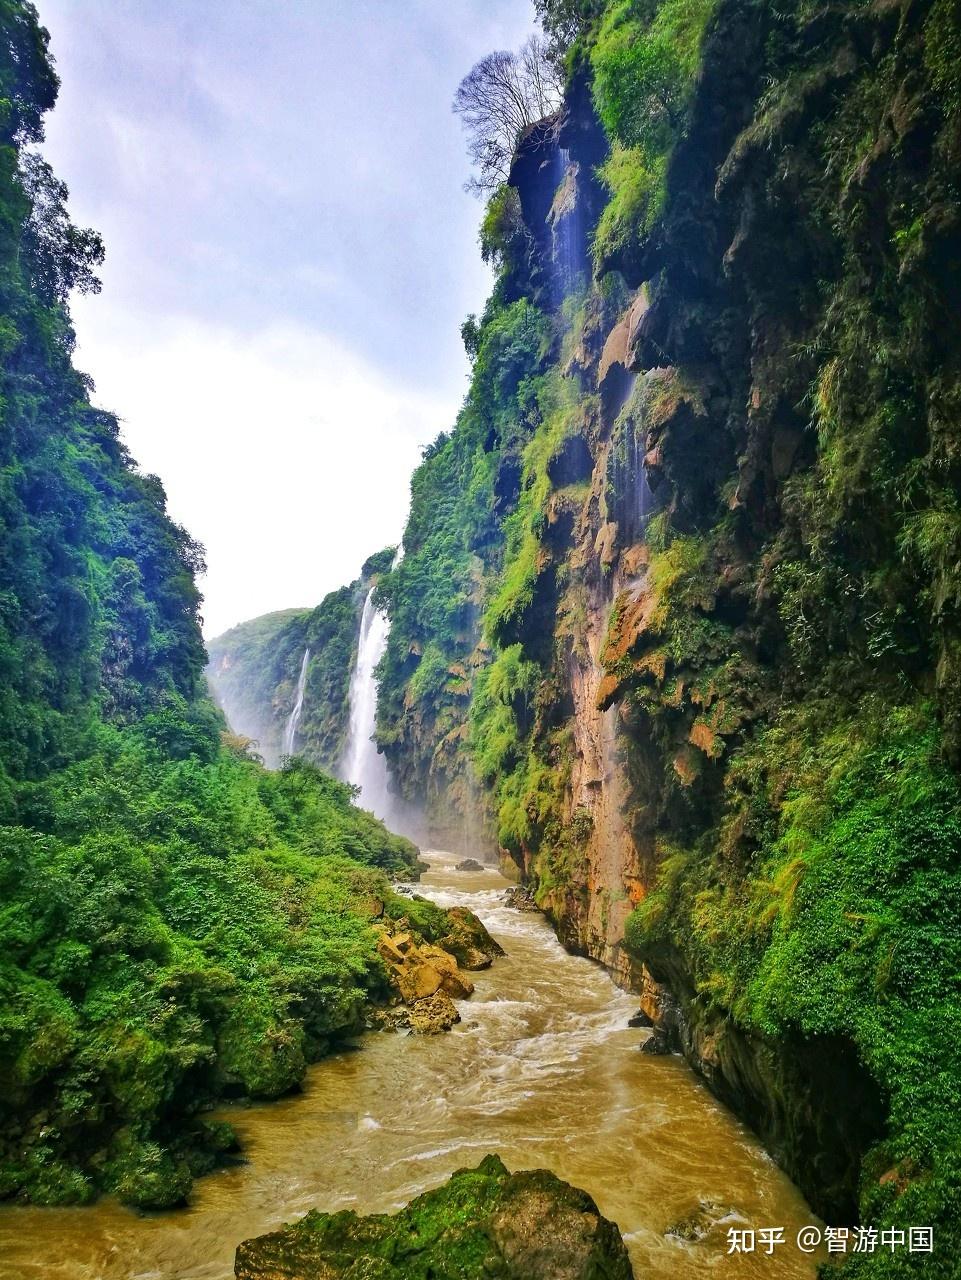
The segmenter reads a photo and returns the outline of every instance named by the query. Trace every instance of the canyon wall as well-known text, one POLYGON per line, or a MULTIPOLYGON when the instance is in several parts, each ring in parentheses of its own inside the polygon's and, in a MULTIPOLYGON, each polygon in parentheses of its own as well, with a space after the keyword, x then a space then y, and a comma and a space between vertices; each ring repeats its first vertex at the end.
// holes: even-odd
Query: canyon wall
POLYGON ((251 741, 253 750, 269 768, 278 769, 285 754, 297 754, 339 777, 348 735, 350 681, 356 659, 359 627, 364 599, 372 583, 389 568, 393 552, 389 549, 368 558, 355 582, 330 593, 313 609, 288 609, 243 622, 211 641, 208 647, 207 683, 234 733, 251 741), (301 669, 308 649, 301 710, 297 716, 293 742, 288 735, 296 702, 301 669))
MULTIPOLYGON (((831 1221, 936 1222, 948 1252, 958 1237, 958 1121, 951 1100, 961 1086, 959 692, 961 384, 955 322, 960 311, 961 14, 955 0, 886 0, 772 7, 757 0, 664 0, 659 4, 549 0, 538 6, 567 73, 563 107, 520 137, 507 181, 490 194, 480 246, 497 279, 484 313, 463 325, 473 376, 459 419, 428 448, 413 478, 404 558, 378 585, 392 625, 380 676, 377 736, 400 794, 427 812, 433 842, 492 854, 530 887, 567 947, 597 959, 639 994, 662 1049, 679 1048, 716 1093, 751 1123, 818 1210, 831 1221)), ((849 1263, 849 1274, 886 1274, 884 1258, 849 1263)))
POLYGON ((415 477, 405 574, 384 584, 394 623, 381 703, 380 739, 407 792, 476 805, 478 781, 501 854, 532 888, 567 946, 605 962, 717 1092, 754 1126, 818 1209, 833 1220, 906 1220, 911 1208, 944 1218, 958 1133, 928 1081, 932 1056, 956 1080, 957 1052, 943 1028, 956 1017, 958 798, 958 352, 953 323, 959 300, 957 6, 911 1, 783 8, 721 0, 718 4, 592 5, 568 54, 568 96, 562 112, 522 137, 507 184, 491 198, 481 248, 500 274, 485 315, 464 328, 475 361, 472 387, 454 432, 437 440, 415 477), (643 79, 667 39, 677 55, 651 82, 643 79))

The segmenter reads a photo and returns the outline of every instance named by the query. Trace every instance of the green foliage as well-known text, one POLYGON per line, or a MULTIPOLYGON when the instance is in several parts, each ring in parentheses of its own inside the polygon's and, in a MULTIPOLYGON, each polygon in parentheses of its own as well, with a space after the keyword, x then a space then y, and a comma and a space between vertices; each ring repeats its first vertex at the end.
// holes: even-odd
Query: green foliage
POLYGON ((667 156, 658 156, 649 164, 641 148, 627 148, 616 142, 608 159, 598 172, 611 196, 598 223, 593 240, 593 254, 598 268, 629 246, 638 234, 644 235, 650 232, 662 208, 667 156))
POLYGON ((865 1221, 904 1226, 935 1222, 938 1253, 956 1255, 960 1219, 946 1207, 958 1202, 961 1147, 961 948, 957 926, 961 903, 961 789, 939 754, 939 731, 925 703, 908 703, 894 709, 873 696, 839 717, 837 703, 813 703, 785 713, 737 754, 729 767, 722 861, 712 857, 709 840, 689 849, 662 850, 659 886, 631 916, 627 941, 640 958, 677 939, 690 959, 701 1000, 730 1011, 742 1026, 775 1038, 793 1032, 850 1038, 889 1099, 890 1134, 867 1161, 865 1221), (905 1172, 907 1188, 901 1195, 877 1177, 893 1166, 905 1172))
POLYGON ((328 594, 314 610, 286 610, 244 622, 210 642, 207 679, 234 731, 248 738, 270 767, 280 765, 285 728, 294 702, 305 649, 310 648, 303 706, 295 749, 304 758, 327 769, 336 771, 343 757, 349 723, 349 687, 355 659, 362 602, 371 580, 389 571, 395 548, 388 548, 367 558, 359 581, 328 594))
POLYGON ((536 429, 522 452, 521 489, 516 506, 504 523, 505 546, 502 576, 485 610, 485 627, 489 638, 496 644, 509 645, 521 638, 534 601, 536 587, 541 570, 541 536, 545 519, 547 500, 552 488, 549 467, 566 439, 580 421, 580 408, 574 384, 556 369, 530 386, 536 413, 536 429))
POLYGON ((516 644, 498 652, 492 664, 479 673, 470 708, 471 745, 478 774, 489 784, 511 773, 520 760, 520 744, 530 724, 534 698, 540 674, 537 665, 524 659, 522 645, 516 644))
POLYGON ((94 753, 42 781, 23 786, 19 796, 19 825, 0 830, 0 1009, 0 1078, 7 1113, 0 1129, 0 1189, 43 1201, 84 1198, 105 1187, 136 1203, 170 1204, 183 1198, 207 1135, 192 1132, 190 1116, 227 1092, 273 1097, 295 1086, 332 1038, 360 1027, 362 1003, 383 985, 366 903, 388 892, 383 871, 411 873, 416 866, 416 849, 352 806, 350 789, 299 760, 275 775, 227 753, 173 757, 145 727, 140 730, 100 730, 94 753))
POLYGON ((103 255, 98 236, 72 227, 65 209, 66 190, 43 161, 21 147, 40 138, 42 113, 52 104, 57 82, 46 56, 47 34, 38 26, 32 6, 8 2, 0 5, 0 88, 6 108, 0 115, 0 532, 0 767, 16 778, 43 771, 79 750, 86 727, 100 712, 122 723, 175 697, 194 697, 205 657, 196 618, 200 599, 193 576, 203 566, 201 549, 166 517, 160 481, 137 474, 119 441, 116 420, 90 406, 85 381, 70 365, 73 337, 64 303, 69 288, 96 288, 92 271, 103 255))
POLYGON ((647 0, 615 0, 606 6, 590 51, 595 105, 614 147, 600 174, 612 196, 595 231, 594 258, 600 267, 651 231, 664 202, 667 158, 686 121, 686 114, 699 59, 701 41, 717 0, 662 0, 657 5, 647 0))
POLYGON ((958 0, 935 0, 925 21, 924 34, 924 54, 935 87, 943 96, 946 109, 949 113, 961 111, 961 5, 958 0))
POLYGON ((405 557, 378 589, 391 617, 390 637, 379 675, 378 737, 407 796, 424 800, 429 777, 436 786, 460 776, 472 790, 471 766, 460 747, 472 686, 479 616, 500 567, 504 517, 512 508, 521 455, 537 420, 537 376, 550 344, 551 330, 543 314, 526 298, 512 304, 490 306, 479 327, 470 391, 453 433, 441 436, 426 452, 412 479, 410 514, 404 536, 405 557))
POLYGON ((488 201, 480 231, 481 257, 498 271, 520 266, 523 256, 529 249, 530 236, 524 224, 518 191, 503 182, 493 193, 488 201))
MULTIPOLYGON (((225 1096, 274 1096, 293 1087, 335 1036, 358 1029, 363 1002, 384 989, 370 918, 389 893, 386 874, 416 872, 416 849, 352 806, 352 791, 301 760, 272 775, 248 756, 243 739, 220 740, 224 720, 202 692, 204 653, 198 622, 200 550, 168 517, 159 480, 139 474, 120 442, 116 420, 90 406, 87 381, 71 365, 73 338, 65 303, 71 289, 95 289, 100 238, 72 226, 65 208, 66 189, 24 143, 38 141, 57 86, 33 5, 0 0, 0 1197, 17 1196, 43 1204, 85 1201, 105 1189, 138 1206, 176 1204, 233 1139, 228 1127, 204 1124, 197 1115, 225 1096)), ((346 680, 356 624, 356 597, 348 589, 314 611, 256 623, 246 639, 263 653, 284 627, 318 649, 313 678, 331 699, 346 680)))

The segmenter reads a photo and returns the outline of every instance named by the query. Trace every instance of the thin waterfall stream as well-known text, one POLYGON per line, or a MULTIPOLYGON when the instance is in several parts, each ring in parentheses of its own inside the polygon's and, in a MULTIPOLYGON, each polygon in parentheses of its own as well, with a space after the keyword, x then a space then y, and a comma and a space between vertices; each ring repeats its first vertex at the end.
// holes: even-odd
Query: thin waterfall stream
POLYGON ((295 753, 296 736, 303 710, 308 667, 310 656, 310 648, 306 647, 304 654, 299 675, 294 704, 287 722, 285 729, 283 744, 283 753, 286 757, 295 753))
MULTIPOLYGON (((368 590, 361 615, 355 664, 350 683, 349 698, 350 711, 347 744, 340 772, 343 778, 361 789, 356 803, 373 812, 396 831, 411 827, 406 807, 391 794, 387 761, 378 750, 374 739, 377 715, 377 690, 376 669, 386 650, 391 625, 386 611, 375 606, 376 580, 368 590)), ((397 568, 403 556, 403 544, 397 546, 390 571, 397 568)))
MULTIPOLYGON (((493 1151, 511 1168, 546 1167, 589 1193, 624 1233, 638 1278, 769 1280, 773 1261, 762 1253, 727 1256, 727 1226, 783 1227, 788 1241, 814 1217, 800 1195, 751 1134, 717 1103, 678 1057, 652 1057, 638 1052, 644 1033, 626 1027, 637 999, 616 988, 600 965, 564 952, 542 915, 514 911, 501 901, 508 882, 496 871, 458 872, 454 854, 427 852, 430 869, 416 890, 443 907, 465 905, 478 914, 508 953, 474 978, 475 995, 457 1004, 463 1021, 446 1035, 428 1038, 374 1031, 309 1069, 303 1092, 275 1102, 223 1110, 238 1131, 247 1161, 199 1179, 187 1209, 141 1216, 107 1199, 89 1207, 55 1209, 0 1207, 0 1280, 229 1280, 237 1242, 295 1220, 314 1207, 363 1213, 391 1211, 493 1151), (682 1238, 666 1229, 705 1207, 711 1224, 702 1238, 682 1238)), ((774 1261, 779 1280, 813 1280, 817 1260, 785 1247, 774 1261)))

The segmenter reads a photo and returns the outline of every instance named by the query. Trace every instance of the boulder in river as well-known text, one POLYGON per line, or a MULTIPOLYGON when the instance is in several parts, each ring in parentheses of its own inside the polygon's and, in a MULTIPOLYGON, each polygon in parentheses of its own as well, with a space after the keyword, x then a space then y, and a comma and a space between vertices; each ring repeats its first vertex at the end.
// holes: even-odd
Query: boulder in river
POLYGON ((467 998, 474 992, 474 985, 461 971, 452 948, 428 943, 408 930, 383 927, 378 938, 378 950, 394 993, 394 1000, 407 1008, 402 1013, 395 1009, 372 1013, 368 1020, 371 1025, 391 1029, 407 1028, 421 1034, 434 1034, 450 1029, 461 1018, 451 1000, 467 998))
POLYGON ((485 870, 484 864, 473 858, 467 858, 456 864, 455 870, 463 872, 481 872, 485 870))
POLYGON ((493 938, 478 917, 466 907, 458 906, 449 909, 447 913, 450 923, 448 934, 438 939, 438 946, 453 955, 462 968, 473 971, 489 968, 493 959, 505 954, 503 949, 493 938))
POLYGON ((721 1224, 731 1221, 746 1222, 747 1220, 732 1207, 723 1205, 713 1200, 701 1199, 693 1210, 679 1219, 668 1228, 664 1234, 688 1242, 696 1242, 704 1239, 709 1235, 721 1224))
POLYGON ((462 1019, 449 996, 439 989, 429 997, 414 1001, 409 1007, 409 1021, 411 1030, 426 1035, 439 1034, 449 1030, 462 1019))
POLYGON ((590 1196, 542 1169, 511 1174, 496 1155, 489 1155, 474 1169, 459 1170, 443 1186, 419 1196, 397 1214, 360 1217, 351 1210, 330 1214, 313 1211, 295 1225, 243 1242, 237 1249, 235 1267, 236 1280, 632 1280, 633 1272, 617 1226, 602 1217, 590 1196))
POLYGON ((522 886, 512 886, 503 894, 502 901, 505 906, 523 912, 535 913, 540 911, 530 889, 522 886))
POLYGON ((651 1028, 655 1025, 651 1017, 642 1009, 641 1009, 629 1019, 627 1024, 629 1028, 635 1029, 640 1028, 651 1028))

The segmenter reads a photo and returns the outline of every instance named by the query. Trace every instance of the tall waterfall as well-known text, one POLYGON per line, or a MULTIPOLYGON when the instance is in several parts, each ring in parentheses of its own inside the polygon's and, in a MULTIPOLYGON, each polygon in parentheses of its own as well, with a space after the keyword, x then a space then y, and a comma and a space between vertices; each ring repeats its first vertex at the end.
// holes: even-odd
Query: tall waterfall
MULTIPOLYGON (((377 749, 373 739, 376 723, 377 700, 376 667, 385 651, 389 633, 389 620, 385 612, 376 608, 373 601, 375 586, 372 586, 366 597, 361 619, 356 663, 350 685, 350 716, 347 748, 342 772, 345 779, 361 788, 358 803, 386 821, 393 807, 389 791, 386 759, 377 749)), ((399 547, 391 568, 399 563, 403 551, 399 547)))
POLYGON ((303 710, 308 664, 311 650, 307 646, 304 653, 297 686, 294 705, 288 718, 285 728, 283 742, 283 756, 290 756, 294 754, 296 736, 303 710))

